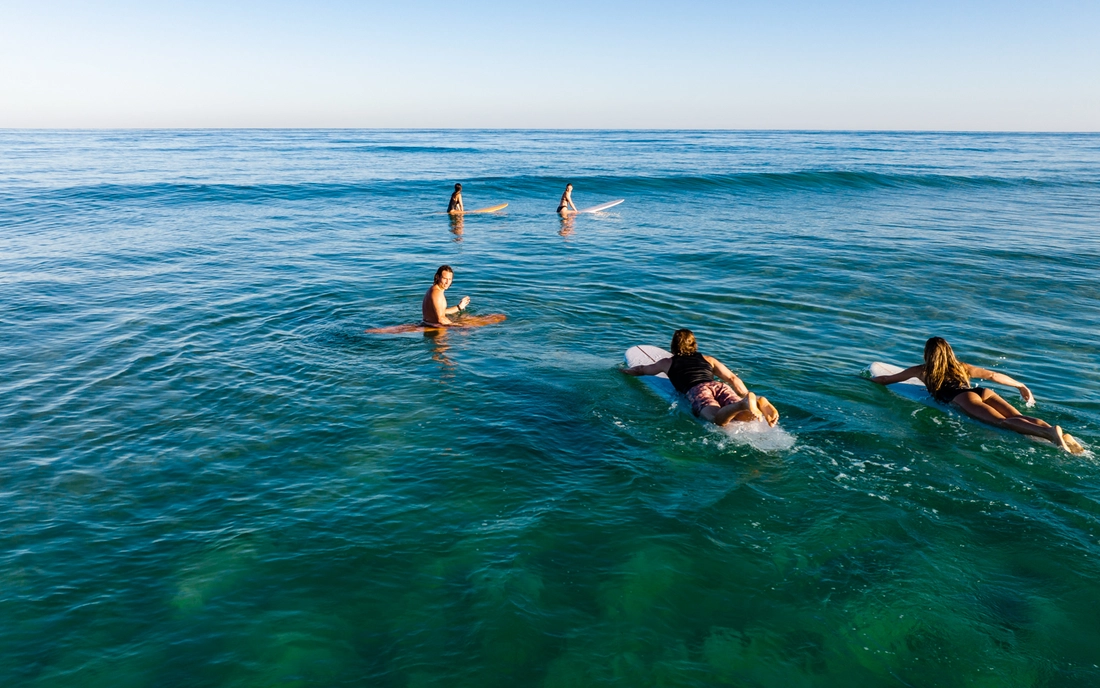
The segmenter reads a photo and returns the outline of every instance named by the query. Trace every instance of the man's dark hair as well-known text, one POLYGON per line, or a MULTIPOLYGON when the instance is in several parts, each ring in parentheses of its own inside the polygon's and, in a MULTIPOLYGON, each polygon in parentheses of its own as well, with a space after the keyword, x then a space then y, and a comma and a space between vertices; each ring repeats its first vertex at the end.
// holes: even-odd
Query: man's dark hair
POLYGON ((461 191, 462 188, 461 183, 456 183, 455 186, 455 190, 457 191, 461 191))
POLYGON ((434 283, 439 283, 443 274, 446 273, 451 273, 453 276, 453 269, 448 265, 442 265, 436 271, 434 279, 434 283))

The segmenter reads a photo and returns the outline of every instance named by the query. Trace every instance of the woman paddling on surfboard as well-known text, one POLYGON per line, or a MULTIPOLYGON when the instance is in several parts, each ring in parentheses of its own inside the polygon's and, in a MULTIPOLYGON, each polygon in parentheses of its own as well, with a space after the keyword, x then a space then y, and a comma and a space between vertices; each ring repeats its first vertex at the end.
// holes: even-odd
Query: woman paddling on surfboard
POLYGON ((732 421, 766 420, 770 426, 775 426, 779 418, 778 412, 765 397, 759 397, 747 389, 742 380, 715 358, 698 353, 696 340, 691 330, 681 329, 674 333, 671 344, 672 357, 662 359, 654 363, 621 369, 623 373, 636 376, 666 374, 674 387, 690 401, 693 414, 722 427, 732 421), (714 380, 715 376, 724 381, 714 380))
POLYGON ((573 187, 572 183, 568 183, 559 202, 559 205, 556 212, 563 215, 566 215, 577 212, 577 209, 571 198, 571 194, 573 187))
POLYGON ((1073 454, 1083 453, 1084 449, 1072 436, 1040 419, 1024 415, 989 388, 970 386, 970 378, 983 379, 1017 388, 1025 402, 1031 399, 1031 392, 1025 385, 1006 375, 963 363, 956 358, 950 345, 941 337, 933 337, 927 340, 924 350, 924 363, 891 375, 871 377, 871 381, 884 385, 901 382, 915 377, 924 383, 930 395, 940 403, 953 405, 972 418, 1000 428, 1045 439, 1073 454))

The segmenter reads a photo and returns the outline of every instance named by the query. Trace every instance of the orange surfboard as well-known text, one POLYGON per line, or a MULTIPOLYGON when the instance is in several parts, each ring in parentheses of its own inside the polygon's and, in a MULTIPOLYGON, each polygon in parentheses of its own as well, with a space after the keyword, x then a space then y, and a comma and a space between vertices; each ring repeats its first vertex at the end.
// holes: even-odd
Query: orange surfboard
POLYGON ((442 327, 425 326, 419 323, 368 329, 364 332, 374 334, 396 334, 416 332, 438 331, 454 329, 473 328, 500 323, 506 320, 506 315, 497 313, 484 315, 466 316, 448 326, 442 327))

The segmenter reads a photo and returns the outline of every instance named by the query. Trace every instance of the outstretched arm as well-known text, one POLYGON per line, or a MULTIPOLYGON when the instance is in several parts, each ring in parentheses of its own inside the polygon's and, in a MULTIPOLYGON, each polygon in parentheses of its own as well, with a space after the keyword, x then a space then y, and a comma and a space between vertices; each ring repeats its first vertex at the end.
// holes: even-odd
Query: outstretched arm
POLYGON ((907 380, 914 377, 923 381, 924 369, 924 364, 910 367, 896 374, 870 377, 870 380, 878 384, 887 385, 907 380))
POLYGON ((651 364, 641 365, 620 369, 622 373, 634 376, 657 375, 663 373, 667 374, 672 358, 665 358, 651 364))
POLYGON ((703 356, 711 365, 715 375, 724 381, 730 384, 736 394, 742 397, 747 396, 748 390, 742 380, 719 361, 715 358, 708 356, 703 356))
POLYGON ((1002 373, 981 368, 980 367, 967 365, 969 375, 973 378, 988 380, 995 383, 1017 388, 1021 396, 1025 403, 1029 401, 1032 397, 1030 390, 1023 384, 1011 377, 1002 373))

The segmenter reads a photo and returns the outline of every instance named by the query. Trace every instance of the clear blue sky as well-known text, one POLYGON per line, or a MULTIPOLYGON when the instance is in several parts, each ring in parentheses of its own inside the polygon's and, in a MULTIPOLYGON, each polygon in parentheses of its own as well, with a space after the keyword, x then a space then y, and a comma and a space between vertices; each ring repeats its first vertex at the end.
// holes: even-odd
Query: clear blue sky
POLYGON ((771 2, 565 2, 537 4, 487 1, 301 2, 96 2, 3 0, 0 4, 0 127, 547 127, 799 129, 1100 130, 1100 2, 813 2, 798 0, 771 2))

